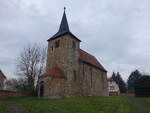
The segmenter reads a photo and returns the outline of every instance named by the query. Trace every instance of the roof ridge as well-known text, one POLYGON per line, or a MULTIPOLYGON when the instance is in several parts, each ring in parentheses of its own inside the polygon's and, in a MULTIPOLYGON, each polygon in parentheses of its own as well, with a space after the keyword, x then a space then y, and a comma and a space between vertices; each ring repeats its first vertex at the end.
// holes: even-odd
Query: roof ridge
POLYGON ((91 55, 91 56, 95 57, 95 56, 86 51, 82 49, 79 50, 81 50, 87 54, 91 55))
POLYGON ((88 63, 102 70, 108 72, 106 70, 102 65, 97 59, 96 57, 85 51, 81 49, 79 49, 80 51, 80 60, 84 62, 88 63))

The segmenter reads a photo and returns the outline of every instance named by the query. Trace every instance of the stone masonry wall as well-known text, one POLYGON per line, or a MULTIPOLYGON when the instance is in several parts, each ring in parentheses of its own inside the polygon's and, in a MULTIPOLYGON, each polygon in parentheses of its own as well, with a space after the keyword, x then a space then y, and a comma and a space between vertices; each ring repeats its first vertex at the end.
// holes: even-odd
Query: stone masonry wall
POLYGON ((48 52, 47 59, 47 69, 57 66, 58 68, 59 66, 61 70, 62 68, 65 72, 67 71, 71 69, 69 68, 77 68, 78 66, 78 61, 77 63, 79 56, 79 50, 78 52, 79 46, 79 42, 73 38, 72 39, 70 35, 67 35, 63 36, 54 40, 49 41, 48 44, 48 50, 47 54, 48 52), (55 41, 56 43, 59 39, 59 47, 57 48, 55 48, 55 41), (72 46, 72 42, 75 41, 76 46, 74 49, 72 46))
POLYGON ((10 91, 4 90, 0 90, 0 99, 2 99, 12 97, 21 97, 28 96, 20 92, 10 91))
POLYGON ((107 83, 107 79, 106 72, 100 71, 99 69, 95 68, 94 67, 84 63, 80 62, 78 74, 77 74, 76 78, 74 78, 72 79, 72 83, 70 88, 71 93, 65 91, 67 90, 65 89, 68 84, 67 80, 66 78, 50 77, 46 77, 40 80, 40 81, 44 81, 44 97, 49 98, 69 97, 84 96, 108 96, 107 83))
POLYGON ((4 77, 0 75, 0 89, 1 91, 4 87, 4 77))
POLYGON ((93 66, 80 62, 79 71, 79 83, 80 81, 81 88, 80 92, 82 96, 108 96, 107 85, 107 75, 106 75, 107 73, 102 71, 98 69, 93 67, 93 66))
POLYGON ((65 92, 65 86, 64 88, 66 79, 65 78, 51 77, 45 77, 39 80, 41 81, 39 82, 44 81, 43 85, 44 83, 44 95, 43 96, 47 98, 49 97, 54 98, 64 97, 65 95, 64 96, 65 92))

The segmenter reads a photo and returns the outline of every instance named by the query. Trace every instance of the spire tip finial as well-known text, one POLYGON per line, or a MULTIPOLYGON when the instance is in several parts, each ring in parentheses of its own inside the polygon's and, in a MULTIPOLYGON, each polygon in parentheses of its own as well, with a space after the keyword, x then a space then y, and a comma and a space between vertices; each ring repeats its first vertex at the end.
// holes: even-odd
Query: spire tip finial
POLYGON ((66 8, 64 5, 64 10, 65 12, 66 8))

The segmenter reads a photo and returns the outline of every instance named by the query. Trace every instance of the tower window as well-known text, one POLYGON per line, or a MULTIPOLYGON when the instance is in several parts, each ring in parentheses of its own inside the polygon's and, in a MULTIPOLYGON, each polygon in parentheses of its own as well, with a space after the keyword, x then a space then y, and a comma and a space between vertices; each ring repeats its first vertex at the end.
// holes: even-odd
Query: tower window
POLYGON ((76 71, 74 69, 74 80, 78 79, 76 77, 76 71))
POLYGON ((58 48, 59 46, 60 41, 58 39, 55 43, 55 48, 58 48))
POLYGON ((72 41, 72 48, 75 48, 76 46, 75 41, 72 41))

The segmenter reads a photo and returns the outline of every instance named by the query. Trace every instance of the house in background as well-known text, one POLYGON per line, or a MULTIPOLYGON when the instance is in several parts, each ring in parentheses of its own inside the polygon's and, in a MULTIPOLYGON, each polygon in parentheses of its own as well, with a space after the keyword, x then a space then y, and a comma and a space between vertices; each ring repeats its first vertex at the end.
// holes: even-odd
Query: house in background
POLYGON ((119 95, 120 94, 120 90, 118 85, 112 78, 108 78, 108 91, 110 96, 113 95, 119 95))
POLYGON ((0 69, 0 90, 3 90, 4 88, 4 82, 6 78, 6 77, 0 69))

